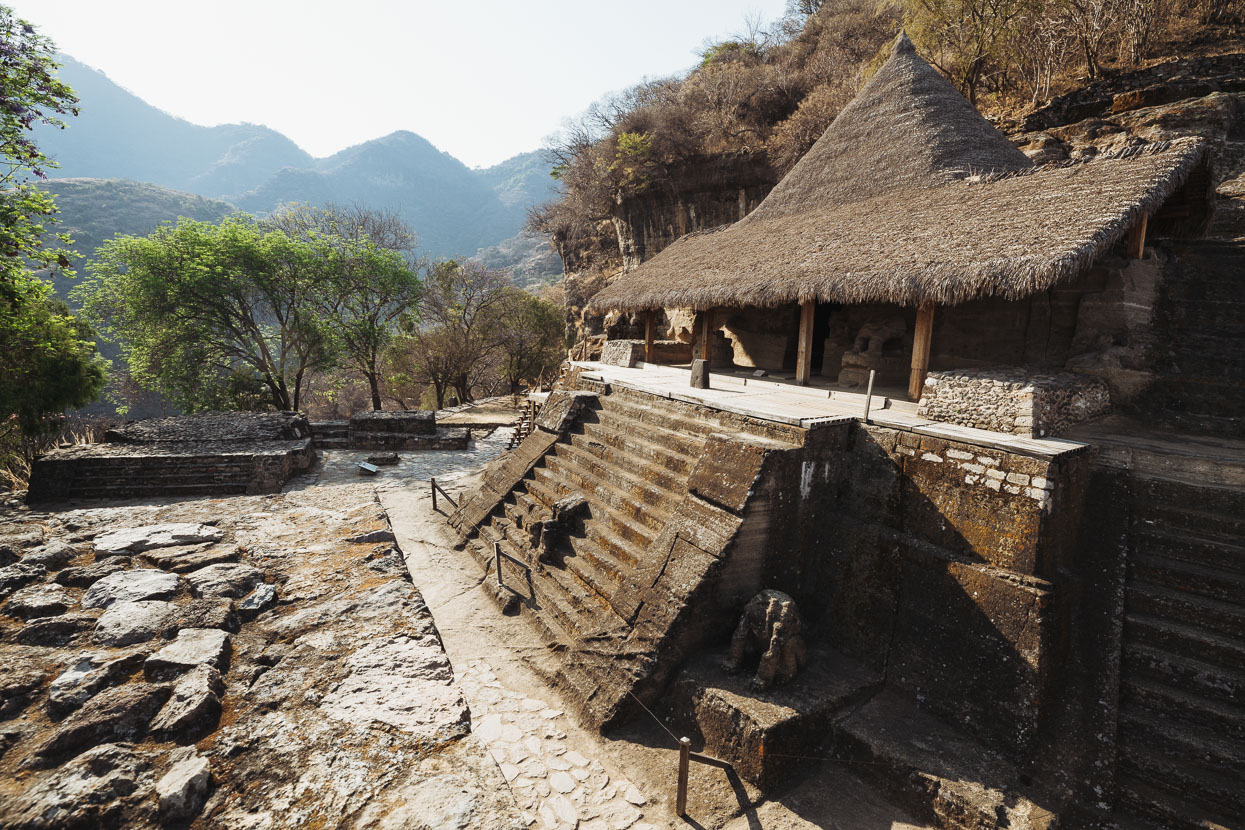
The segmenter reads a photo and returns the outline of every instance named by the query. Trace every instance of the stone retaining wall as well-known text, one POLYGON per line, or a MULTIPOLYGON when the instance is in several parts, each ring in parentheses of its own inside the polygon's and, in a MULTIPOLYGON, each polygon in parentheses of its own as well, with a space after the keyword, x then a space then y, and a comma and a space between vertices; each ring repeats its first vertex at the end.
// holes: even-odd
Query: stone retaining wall
POLYGON ((1052 373, 1032 373, 1021 368, 1000 367, 984 369, 930 372, 918 406, 918 415, 935 421, 1030 437, 1047 437, 1059 434, 1075 424, 1104 415, 1110 408, 1110 395, 1106 384, 1100 379, 1070 372, 1052 373))

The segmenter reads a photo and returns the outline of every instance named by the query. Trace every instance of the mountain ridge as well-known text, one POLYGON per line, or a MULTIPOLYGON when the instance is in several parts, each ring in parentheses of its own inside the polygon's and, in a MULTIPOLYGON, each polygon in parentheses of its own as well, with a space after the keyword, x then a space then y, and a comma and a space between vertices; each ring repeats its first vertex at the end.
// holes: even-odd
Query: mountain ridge
POLYGON ((242 209, 263 215, 288 202, 353 204, 397 210, 413 226, 426 253, 436 257, 469 255, 501 244, 521 234, 528 208, 556 196, 547 165, 536 151, 522 153, 489 168, 473 169, 411 130, 401 130, 351 146, 323 158, 313 157, 288 137, 267 126, 247 123, 201 126, 154 107, 88 65, 62 54, 60 76, 81 97, 81 112, 64 131, 41 127, 35 139, 61 166, 51 172, 58 179, 115 179, 143 182, 233 204, 242 209))

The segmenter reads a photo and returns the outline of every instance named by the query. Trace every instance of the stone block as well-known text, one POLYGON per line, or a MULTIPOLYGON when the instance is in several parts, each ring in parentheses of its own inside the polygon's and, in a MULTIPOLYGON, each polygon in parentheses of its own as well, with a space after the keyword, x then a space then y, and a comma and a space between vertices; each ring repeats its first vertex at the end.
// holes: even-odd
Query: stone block
POLYGON ((560 435, 566 431, 578 416, 582 409, 595 403, 598 396, 594 392, 554 390, 549 396, 536 418, 536 426, 555 435, 560 435))
POLYGON ((747 674, 726 674, 719 665, 726 653, 718 651, 698 656, 679 674, 667 698, 669 714, 679 723, 691 728, 706 754, 730 762, 739 775, 769 793, 789 782, 789 774, 804 763, 798 756, 817 754, 835 715, 855 704, 876 690, 881 680, 880 673, 830 649, 818 648, 810 651, 808 664, 794 681, 759 694, 749 687, 747 674))
POLYGON ((370 411, 357 413, 350 418, 349 432, 352 436, 356 433, 397 433, 409 435, 434 435, 437 431, 434 411, 414 410, 397 410, 395 411, 370 411))
POLYGON ((710 389, 710 375, 707 362, 702 359, 692 360, 690 376, 690 385, 692 388, 705 389, 710 389))
POLYGON ((600 362, 609 365, 631 368, 643 357, 643 342, 631 340, 607 340, 603 347, 600 362))
POLYGON ((688 480, 688 491, 736 513, 741 513, 760 475, 767 455, 774 447, 744 442, 739 437, 713 433, 707 440, 703 452, 699 458, 688 480))

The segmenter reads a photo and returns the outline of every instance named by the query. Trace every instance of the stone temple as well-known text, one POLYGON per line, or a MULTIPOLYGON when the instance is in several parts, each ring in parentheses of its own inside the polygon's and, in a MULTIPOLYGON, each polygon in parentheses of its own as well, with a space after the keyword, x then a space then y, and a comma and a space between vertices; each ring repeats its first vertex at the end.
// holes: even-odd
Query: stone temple
MULTIPOLYGON (((1245 459, 1239 442, 1150 430, 1146 415, 1174 399, 1153 344, 1196 352, 1183 328, 1161 331, 1155 321, 1201 309, 1196 298, 1241 276, 1201 264, 1195 247, 1213 213, 1212 154, 1205 143, 1186 139, 1143 143, 1083 160, 1036 165, 1009 143, 900 37, 887 61, 805 157, 753 212, 729 227, 685 236, 593 297, 594 309, 637 315, 646 337, 607 344, 601 362, 577 361, 547 401, 530 436, 487 468, 449 520, 509 611, 532 621, 559 661, 551 677, 589 725, 607 729, 655 714, 764 792, 779 792, 800 758, 831 755, 855 763, 929 824, 945 828, 1238 827, 1245 823, 1245 550, 1241 549, 1245 459), (655 337, 656 319, 692 314, 690 356, 655 337)), ((1200 419, 1198 436, 1239 423, 1240 389, 1223 387, 1225 407, 1200 419)))

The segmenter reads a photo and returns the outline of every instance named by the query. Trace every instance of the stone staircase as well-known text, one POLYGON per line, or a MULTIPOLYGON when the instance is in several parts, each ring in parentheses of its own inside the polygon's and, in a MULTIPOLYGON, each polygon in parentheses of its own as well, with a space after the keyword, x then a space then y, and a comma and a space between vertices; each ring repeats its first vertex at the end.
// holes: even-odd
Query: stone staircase
POLYGON ((349 432, 350 422, 346 420, 333 420, 333 421, 311 422, 310 427, 313 442, 317 449, 344 449, 350 446, 349 432))
POLYGON ((1117 779, 1123 827, 1158 827, 1172 830, 1245 827, 1245 663, 1245 490, 1134 476, 1133 514, 1124 618, 1117 779))
POLYGON ((1178 428, 1195 432, 1228 435, 1245 435, 1245 275, 1245 244, 1228 239, 1170 243, 1174 259, 1157 303, 1156 324, 1159 346, 1155 367, 1158 377, 1150 395, 1150 403, 1160 420, 1178 428))
POLYGON ((649 675, 663 658, 654 656, 653 642, 637 634, 645 595, 662 575, 675 541, 671 526, 689 495, 689 481, 711 435, 736 435, 742 442, 772 442, 764 427, 728 420, 734 417, 623 389, 615 389, 584 409, 479 526, 473 548, 494 581, 494 543, 507 556, 530 565, 530 580, 522 567, 502 558, 502 591, 519 597, 521 611, 542 628, 549 646, 562 654, 554 682, 571 689, 592 722, 607 723, 635 681, 649 675), (556 503, 582 495, 587 504, 566 523, 538 562, 532 529, 552 516, 556 503))

